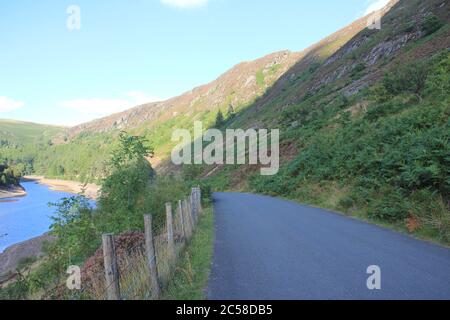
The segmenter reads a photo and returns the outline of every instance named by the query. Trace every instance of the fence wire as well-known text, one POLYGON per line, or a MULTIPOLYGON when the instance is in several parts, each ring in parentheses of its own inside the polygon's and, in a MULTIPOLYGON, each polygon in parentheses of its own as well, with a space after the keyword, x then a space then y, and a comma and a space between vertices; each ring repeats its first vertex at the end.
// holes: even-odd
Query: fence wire
MULTIPOLYGON (((145 236, 141 233, 132 233, 138 242, 131 247, 124 245, 121 235, 114 238, 114 242, 119 278, 120 297, 124 300, 141 300, 154 299, 156 290, 152 286, 149 265, 152 261, 156 266, 158 277, 158 282, 160 289, 165 289, 176 269, 177 262, 181 256, 186 245, 196 228, 196 223, 201 212, 201 197, 199 189, 195 188, 187 199, 182 203, 180 212, 178 201, 172 209, 172 223, 174 247, 174 255, 170 249, 167 227, 167 221, 156 226, 152 225, 152 230, 157 232, 153 237, 155 255, 150 262, 145 247, 145 236)), ((113 282, 107 285, 104 263, 100 251, 103 255, 103 250, 98 250, 93 268, 87 267, 85 272, 81 290, 68 294, 67 299, 85 299, 108 300, 108 289, 117 284, 113 282)))

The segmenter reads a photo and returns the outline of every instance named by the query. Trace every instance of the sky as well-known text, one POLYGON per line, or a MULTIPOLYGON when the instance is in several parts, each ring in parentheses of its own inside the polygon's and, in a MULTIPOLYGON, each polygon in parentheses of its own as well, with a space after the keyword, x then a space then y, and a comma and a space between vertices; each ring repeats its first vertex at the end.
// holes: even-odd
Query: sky
POLYGON ((170 98, 212 81, 239 62, 252 60, 280 50, 300 51, 368 13, 385 5, 387 0, 219 0, 39 0, 0 0, 0 118, 69 126, 85 122, 144 103, 170 98))

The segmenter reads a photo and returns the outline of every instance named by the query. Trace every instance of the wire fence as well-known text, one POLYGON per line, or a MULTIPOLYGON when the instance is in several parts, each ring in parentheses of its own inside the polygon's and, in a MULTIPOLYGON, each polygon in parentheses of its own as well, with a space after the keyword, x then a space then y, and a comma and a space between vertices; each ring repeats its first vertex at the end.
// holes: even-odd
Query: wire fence
POLYGON ((65 296, 69 299, 119 300, 137 300, 158 299, 173 275, 178 261, 196 229, 198 219, 202 213, 200 188, 192 188, 190 196, 175 203, 166 203, 166 221, 159 225, 152 225, 152 215, 145 216, 145 232, 133 232, 117 235, 103 235, 102 239, 103 245, 85 264, 81 273, 82 285, 81 290, 73 291, 65 296))

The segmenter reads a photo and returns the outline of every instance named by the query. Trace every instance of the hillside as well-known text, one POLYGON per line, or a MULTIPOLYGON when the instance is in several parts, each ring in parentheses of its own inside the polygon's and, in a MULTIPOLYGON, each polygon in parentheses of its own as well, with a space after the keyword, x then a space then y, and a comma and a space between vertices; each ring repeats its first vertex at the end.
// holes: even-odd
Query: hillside
POLYGON ((111 143, 122 129, 134 134, 145 136, 152 144, 155 149, 155 157, 150 160, 158 170, 173 170, 166 161, 174 145, 171 141, 173 129, 180 128, 192 129, 194 120, 202 120, 206 127, 214 124, 216 115, 219 109, 226 115, 231 105, 238 117, 235 119, 244 119, 246 112, 265 101, 274 101, 275 97, 284 94, 286 81, 294 78, 299 81, 308 76, 303 70, 312 70, 329 58, 366 27, 367 23, 366 19, 361 19, 299 53, 287 51, 273 53, 255 61, 243 62, 237 65, 212 82, 194 89, 180 96, 161 102, 138 106, 129 110, 71 128, 54 139, 55 145, 36 156, 35 167, 38 173, 53 177, 60 177, 79 180, 96 180, 103 176, 103 164, 111 150, 111 143))
POLYGON ((194 120, 203 120, 205 127, 213 125, 218 111, 226 114, 231 104, 234 110, 234 117, 226 117, 222 128, 281 128, 281 169, 279 174, 270 178, 259 177, 259 166, 185 166, 181 171, 185 177, 207 183, 216 190, 247 190, 279 195, 373 219, 399 222, 402 228, 406 220, 411 230, 423 223, 436 224, 430 232, 444 232, 443 238, 448 237, 447 203, 449 191, 448 135, 449 87, 448 51, 450 46, 450 4, 446 1, 393 0, 381 12, 381 30, 367 29, 367 17, 362 18, 298 54, 287 51, 275 53, 254 61, 239 64, 211 83, 166 101, 139 106, 130 110, 72 128, 56 137, 53 142, 33 154, 26 148, 10 157, 32 164, 33 171, 49 176, 80 180, 95 180, 104 176, 104 164, 121 130, 144 136, 154 147, 156 156, 150 161, 160 171, 180 172, 180 168, 172 166, 167 159, 174 144, 170 140, 174 128, 192 128, 194 120), (425 211, 438 217, 420 216, 425 211))
POLYGON ((261 95, 284 73, 297 62, 300 54, 287 51, 283 51, 268 55, 258 60, 240 63, 212 82, 194 89, 179 96, 165 101, 139 106, 135 108, 78 126, 69 129, 69 137, 73 138, 80 133, 100 133, 115 130, 127 130, 144 125, 148 126, 156 123, 173 120, 185 116, 192 118, 199 113, 222 108, 226 110, 230 104, 237 109, 250 103, 257 97, 261 95))
POLYGON ((27 143, 36 142, 37 140, 52 139, 56 135, 60 133, 64 130, 62 127, 53 126, 13 120, 8 120, 0 119, 0 138, 3 142, 7 141, 13 143, 27 143))
POLYGON ((378 223, 385 224, 428 238, 437 239, 445 243, 450 242, 450 216, 448 207, 450 190, 450 124, 449 120, 450 112, 450 6, 447 2, 437 1, 405 1, 391 2, 391 8, 384 11, 381 30, 363 30, 350 39, 335 53, 323 61, 313 65, 301 60, 273 85, 264 96, 227 123, 224 127, 245 128, 281 128, 281 170, 276 176, 260 177, 258 166, 202 166, 184 169, 187 175, 207 182, 213 189, 242 190, 281 196, 342 212, 378 223))
POLYGON ((34 162, 38 154, 47 148, 51 148, 53 138, 64 132, 65 128, 61 127, 11 120, 0 120, 0 165, 8 165, 12 167, 8 170, 14 170, 16 176, 34 172, 34 162))

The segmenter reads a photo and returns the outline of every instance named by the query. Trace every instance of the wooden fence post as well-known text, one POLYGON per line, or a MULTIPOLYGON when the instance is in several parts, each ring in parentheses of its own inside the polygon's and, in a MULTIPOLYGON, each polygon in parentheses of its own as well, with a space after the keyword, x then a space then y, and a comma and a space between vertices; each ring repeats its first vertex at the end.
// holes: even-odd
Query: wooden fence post
POLYGON ((191 190, 191 193, 188 198, 188 203, 190 215, 191 216, 193 229, 195 229, 196 223, 195 208, 193 202, 193 194, 191 190))
POLYGON ((195 223, 196 224, 197 224, 198 218, 198 214, 196 198, 196 189, 194 188, 192 188, 190 198, 191 205, 192 207, 192 212, 195 223))
POLYGON ((175 258, 175 249, 173 231, 173 222, 172 207, 171 203, 166 203, 166 218, 167 232, 168 248, 169 254, 171 259, 175 258))
POLYGON ((188 216, 190 220, 191 226, 191 232, 193 233, 195 229, 195 222, 192 210, 192 206, 191 197, 189 196, 187 200, 188 212, 188 216))
POLYGON ((201 189, 202 188, 198 187, 198 204, 200 213, 204 212, 203 211, 202 204, 202 198, 201 189))
POLYGON ((192 225, 189 212, 188 204, 186 199, 185 198, 182 202, 183 211, 184 219, 186 234, 186 238, 187 240, 191 237, 192 233, 192 225))
POLYGON ((184 221, 182 205, 182 201, 180 199, 178 202, 178 213, 180 224, 181 232, 181 236, 183 240, 183 242, 186 237, 186 234, 184 221))
POLYGON ((160 298, 161 290, 158 277, 157 265, 154 242, 152 224, 152 215, 144 215, 145 240, 145 245, 147 260, 147 266, 149 271, 150 279, 150 284, 152 288, 152 293, 154 298, 156 299, 160 298))
POLYGON ((119 273, 116 254, 115 250, 114 239, 114 234, 103 234, 102 237, 103 251, 105 272, 106 284, 107 300, 121 300, 119 278, 119 273))

